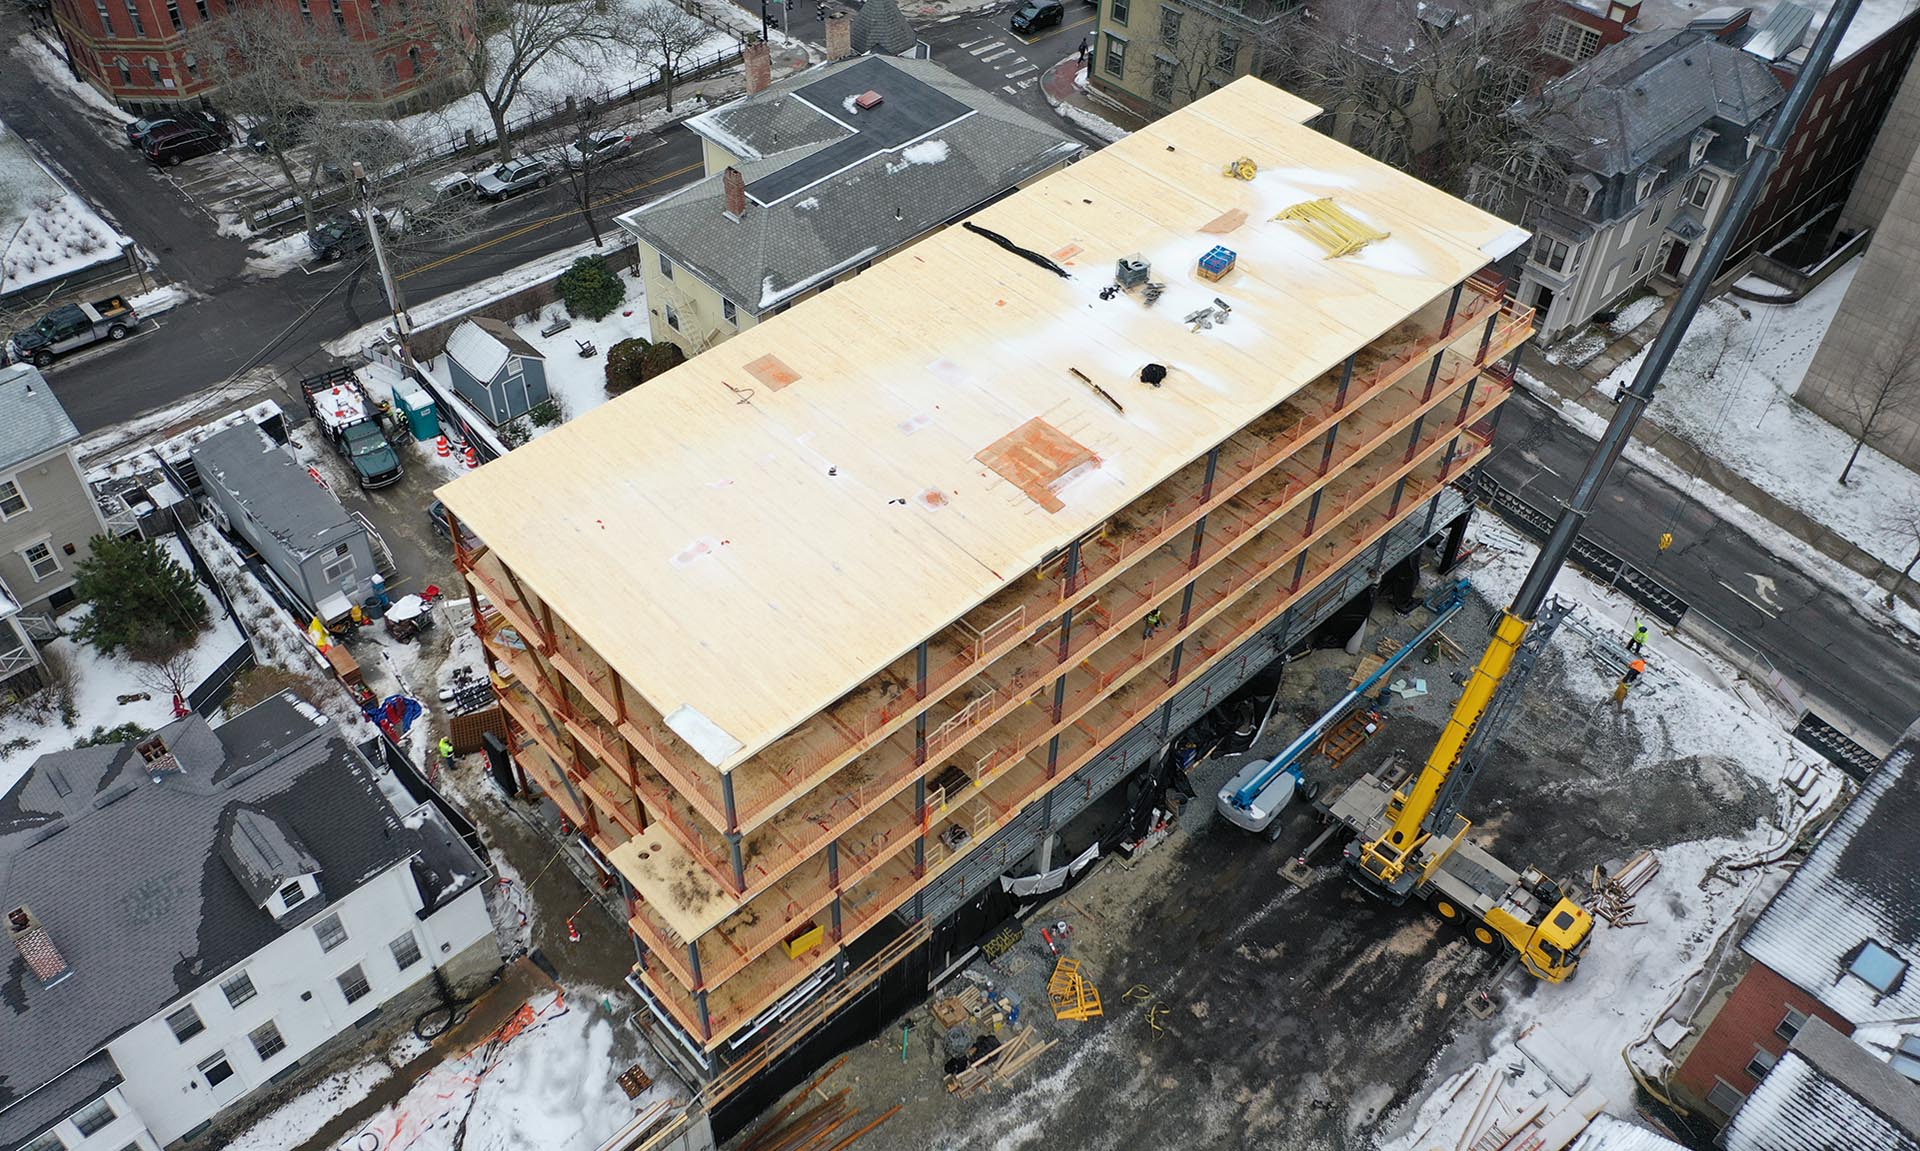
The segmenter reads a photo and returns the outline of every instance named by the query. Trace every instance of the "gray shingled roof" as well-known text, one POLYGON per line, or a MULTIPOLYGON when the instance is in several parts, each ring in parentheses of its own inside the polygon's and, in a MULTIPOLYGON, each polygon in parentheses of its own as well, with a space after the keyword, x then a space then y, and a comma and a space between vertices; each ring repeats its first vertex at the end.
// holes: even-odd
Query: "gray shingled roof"
POLYGON ((1548 138, 1566 142, 1575 166, 1606 175, 1633 173, 1672 150, 1701 127, 1716 121, 1723 127, 1747 129, 1761 122, 1784 98, 1783 88, 1766 65, 1750 54, 1696 31, 1673 30, 1638 34, 1608 47, 1560 79, 1525 107, 1528 114, 1543 116, 1541 127, 1548 138))
POLYGON ((249 805, 236 805, 222 814, 218 843, 221 856, 254 903, 262 907, 283 884, 294 878, 319 872, 319 864, 292 830, 268 811, 249 805))
POLYGON ((262 812, 305 846, 318 866, 323 901, 337 899, 403 860, 413 859, 430 909, 479 879, 484 865, 436 818, 404 819, 382 792, 373 770, 340 728, 289 696, 264 702, 214 730, 197 716, 177 721, 160 733, 185 769, 152 781, 131 744, 44 755, 0 801, 0 904, 31 907, 72 969, 69 977, 51 987, 41 986, 18 953, 0 959, 0 1131, 11 1133, 16 1103, 90 1056, 111 1038, 243 961, 283 933, 236 878, 219 850, 222 830, 238 807, 262 812))
POLYGON ((907 85, 919 85, 964 107, 963 117, 923 137, 852 164, 769 206, 753 202, 741 221, 727 217, 721 174, 619 218, 622 226, 714 286, 737 306, 757 315, 841 271, 883 255, 1083 150, 1059 129, 1009 105, 929 61, 871 55, 806 72, 688 123, 695 130, 740 157, 748 188, 840 142, 868 116, 877 136, 884 117, 907 110, 907 85), (819 92, 856 94, 869 88, 901 98, 853 116, 844 111, 838 98, 821 108, 819 92), (799 93, 812 88, 814 100, 799 93))
POLYGON ((1920 1151, 1920 1089, 1885 1063, 1817 1017, 1808 1019, 1783 1055, 1732 1118, 1722 1137, 1729 1151, 1920 1151))
POLYGON ((911 51, 917 42, 915 31, 904 16, 895 0, 865 0, 854 20, 851 32, 851 47, 858 54, 877 53, 901 55, 911 51))
POLYGON ((1749 955, 1813 995, 1855 1025, 1920 1017, 1920 970, 1908 970, 1890 994, 1883 994, 1847 969, 1869 939, 1910 964, 1920 964, 1920 864, 1910 847, 1920 820, 1920 722, 1906 732, 1845 811, 1751 926, 1740 945, 1749 955))
POLYGON ((0 1111, 0 1148, 12 1149, 20 1146, 120 1083, 122 1078, 110 1055, 103 1051, 88 1058, 12 1106, 0 1111))
POLYGON ((292 456, 249 422, 215 434, 194 445, 189 452, 205 484, 220 486, 254 514, 255 519, 298 556, 307 556, 360 530, 333 495, 321 487, 292 456))
POLYGON ((30 458, 77 441, 80 434, 40 372, 30 365, 20 364, 0 369, 0 472, 30 458))

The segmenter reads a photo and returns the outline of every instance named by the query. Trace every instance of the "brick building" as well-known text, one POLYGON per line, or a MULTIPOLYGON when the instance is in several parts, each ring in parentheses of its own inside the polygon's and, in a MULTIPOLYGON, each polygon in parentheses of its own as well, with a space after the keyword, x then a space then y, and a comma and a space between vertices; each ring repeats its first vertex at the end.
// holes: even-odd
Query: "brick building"
POLYGON ((1738 953, 1746 966, 1707 995, 1688 1036, 1673 1047, 1670 1084, 1684 1101, 1720 1123, 1735 1114, 1784 1057, 1812 1018, 1819 1020, 1910 1079, 1920 1079, 1920 979, 1909 978, 1909 964, 1920 958, 1920 884, 1905 848, 1920 812, 1920 724, 1913 726, 1743 936, 1738 953))
MULTIPOLYGON (((164 112, 175 106, 213 100, 217 87, 214 70, 202 67, 188 40, 197 28, 242 5, 236 0, 50 0, 51 22, 66 52, 71 70, 122 107, 140 114, 164 112)), ((254 0, 298 11, 306 24, 315 30, 333 29, 341 38, 360 43, 374 56, 380 83, 379 103, 393 110, 412 109, 425 101, 435 55, 428 29, 411 9, 418 0, 254 0)))

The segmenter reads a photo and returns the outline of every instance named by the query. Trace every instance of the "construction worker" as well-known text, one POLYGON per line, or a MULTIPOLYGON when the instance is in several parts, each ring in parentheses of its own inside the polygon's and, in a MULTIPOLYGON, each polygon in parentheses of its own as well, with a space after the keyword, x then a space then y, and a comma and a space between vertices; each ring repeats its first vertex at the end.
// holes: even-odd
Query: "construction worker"
POLYGON ((1636 619, 1634 631, 1627 645, 1629 651, 1637 655, 1641 653, 1644 645, 1650 636, 1650 630, 1643 620, 1636 619))
POLYGON ((1622 684, 1631 685, 1638 681, 1647 669, 1647 662, 1642 658, 1635 658, 1628 667, 1621 680, 1622 684))
POLYGON ((437 748, 444 771, 452 768, 455 752, 454 744, 449 737, 443 736, 438 742, 437 748))
POLYGON ((1144 629, 1143 638, 1150 639, 1163 623, 1162 613, 1158 608, 1154 608, 1144 617, 1144 629))

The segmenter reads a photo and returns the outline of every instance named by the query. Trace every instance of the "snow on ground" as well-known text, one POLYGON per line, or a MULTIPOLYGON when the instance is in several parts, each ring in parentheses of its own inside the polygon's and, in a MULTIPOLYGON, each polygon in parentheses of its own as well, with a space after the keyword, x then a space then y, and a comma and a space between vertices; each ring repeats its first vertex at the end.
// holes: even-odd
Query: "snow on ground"
MULTIPOLYGON (((564 303, 549 304, 536 319, 515 326, 515 330, 546 357, 546 375, 550 392, 561 400, 565 419, 573 419, 606 402, 605 368, 608 351, 614 344, 630 338, 650 339, 644 284, 639 276, 624 271, 620 272, 628 296, 618 309, 600 321, 573 319, 571 327, 551 337, 543 337, 540 330, 553 319, 566 316, 564 303), (580 340, 593 344, 595 355, 581 356, 580 340)), ((535 435, 550 429, 536 428, 535 435)))
MULTIPOLYGON (((657 71, 658 56, 622 46, 583 45, 577 61, 565 58, 559 51, 548 55, 531 69, 507 112, 510 125, 530 115, 543 115, 561 109, 569 96, 604 100, 622 95, 634 85, 653 81, 657 71)), ((491 138, 495 129, 484 103, 477 94, 470 94, 437 108, 393 121, 395 128, 424 148, 440 147, 461 139, 469 129, 482 138, 491 138)), ((683 58, 682 71, 736 45, 735 36, 716 30, 683 58)), ((512 56, 509 30, 494 34, 494 58, 504 60, 512 56)), ((667 0, 616 0, 622 6, 635 15, 667 0)))
POLYGON ((47 89, 65 91, 91 110, 102 113, 117 123, 131 122, 135 117, 115 105, 90 84, 76 78, 61 59, 39 37, 25 33, 18 38, 12 50, 12 56, 31 70, 47 89))
POLYGON ((23 139, 0 123, 0 293, 11 292, 58 279, 106 261, 121 259, 124 249, 133 243, 67 188, 33 156, 23 139))
MULTIPOLYGON (((41 754, 69 749, 98 729, 136 723, 151 731, 172 721, 172 693, 153 667, 130 658, 123 650, 110 657, 66 634, 43 648, 50 659, 64 663, 71 673, 73 684, 73 721, 65 723, 57 706, 41 709, 23 705, 0 717, 0 795, 10 789, 41 754), (145 696, 122 704, 119 696, 145 696)), ((199 635, 187 653, 189 660, 183 679, 189 689, 197 686, 245 641, 237 623, 224 610, 210 588, 198 588, 209 609, 210 626, 199 635)), ((191 567, 179 542, 168 536, 160 543, 183 567, 191 567)), ((86 608, 62 618, 62 630, 70 633, 86 608)))
POLYGON ((1616 339, 1631 333, 1662 307, 1663 300, 1657 295, 1650 292, 1634 299, 1620 309, 1614 319, 1606 325, 1609 334, 1616 339))
POLYGON ((567 992, 538 994, 527 1002, 528 1024, 499 1044, 484 1043, 428 1072, 401 1100, 372 1117, 348 1146, 378 1146, 384 1151, 570 1151, 596 1146, 627 1123, 637 1111, 667 1096, 666 1088, 654 1087, 630 1101, 616 1082, 615 1024, 592 1006, 613 997, 590 987, 567 992))
MULTIPOLYGON (((611 243, 598 246, 588 241, 554 252, 462 289, 410 306, 407 310, 416 330, 437 325, 475 310, 494 300, 560 275, 579 257, 598 254, 617 261, 620 257, 622 236, 610 235, 611 243)), ((383 318, 363 325, 323 345, 323 349, 334 356, 345 358, 358 355, 380 340, 391 327, 391 319, 383 318)))
POLYGON ((128 302, 143 319, 150 319, 179 307, 192 297, 192 293, 181 284, 166 284, 147 292, 129 297, 128 302))
MULTIPOLYGON (((1920 476, 1870 447, 1863 450, 1846 487, 1836 482, 1852 449, 1851 436, 1798 403, 1793 397, 1861 261, 1855 258, 1794 305, 1778 306, 1725 297, 1707 303, 1697 315, 1665 376, 1650 412, 1651 417, 1723 462, 1779 500, 1804 513, 1897 570, 1911 558, 1916 542, 1892 529, 1885 519, 1889 505, 1920 504, 1920 476)), ((1598 388, 1607 396, 1632 379, 1645 353, 1619 366, 1598 388)))
MULTIPOLYGON (((246 270, 253 275, 265 277, 277 276, 299 269, 304 269, 313 258, 313 252, 304 231, 296 231, 283 237, 258 241, 250 246, 251 253, 245 262, 246 270)), ((320 268, 344 266, 347 261, 337 261, 330 265, 316 265, 320 268)))
MULTIPOLYGON (((1568 1076, 1590 1080, 1615 1115, 1632 1115, 1636 1085, 1622 1051, 1642 1038, 1699 971, 1769 872, 1762 866, 1734 872, 1723 865, 1763 858, 1784 845, 1842 791, 1838 773, 1787 734, 1793 718, 1761 696, 1741 693, 1735 669, 1676 635, 1659 634, 1647 647, 1650 670, 1627 701, 1627 708, 1657 712, 1665 741, 1642 759, 1698 756, 1739 767, 1776 789, 1775 817, 1737 835, 1659 848, 1660 873, 1634 897, 1634 925, 1616 929, 1602 921, 1574 979, 1559 986, 1539 984, 1510 995, 1493 1025, 1464 1030, 1435 1066, 1470 1065, 1429 1090, 1404 1118, 1399 1137, 1382 1143, 1382 1151, 1414 1151, 1473 1142, 1462 1137, 1491 1076, 1502 1080, 1488 1111, 1497 1122, 1544 1098, 1549 1114, 1568 1097, 1568 1076), (1817 779, 1802 798, 1779 782, 1806 772, 1817 779), (1542 1050, 1541 1034, 1562 1058, 1526 1059, 1520 1049, 1542 1050), (1507 1069, 1517 1061, 1523 1073, 1509 1079, 1507 1069)), ((1512 532, 1481 520, 1473 529, 1478 545, 1468 572, 1483 595, 1502 603, 1514 592, 1537 550, 1512 532)), ((1553 589, 1596 624, 1625 635, 1635 617, 1634 604, 1571 570, 1563 570, 1553 589)), ((1607 707, 1615 680, 1593 661, 1571 660, 1566 682, 1596 709, 1607 707)), ((1585 641, 1565 624, 1552 642, 1570 655, 1585 641)))
MULTIPOLYGON (((1066 100, 1054 106, 1056 113, 1111 144, 1130 135, 1128 131, 1090 111, 1066 100)), ((1088 91, 1088 70, 1083 67, 1076 76, 1075 87, 1082 91, 1088 91)))
POLYGON ((383 1062, 369 1061, 333 1073, 270 1113, 226 1144, 227 1151, 287 1151, 309 1140, 336 1115, 359 1102, 392 1075, 392 1069, 383 1062))

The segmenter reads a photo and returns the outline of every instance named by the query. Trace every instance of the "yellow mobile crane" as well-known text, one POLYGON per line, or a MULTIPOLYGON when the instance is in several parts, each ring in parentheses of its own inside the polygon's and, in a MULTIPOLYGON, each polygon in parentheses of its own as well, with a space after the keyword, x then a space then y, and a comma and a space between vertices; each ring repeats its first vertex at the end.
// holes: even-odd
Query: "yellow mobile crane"
POLYGON ((1749 159, 1723 214, 1644 360, 1512 603, 1497 619, 1493 637, 1423 768, 1404 789, 1391 789, 1368 775, 1329 804, 1329 813, 1358 833, 1346 856, 1357 881, 1395 903, 1417 894, 1428 899, 1444 919, 1471 920, 1470 932, 1479 943, 1511 945, 1531 973, 1555 983, 1571 977, 1591 936, 1593 918, 1537 868, 1519 874, 1464 839, 1470 822, 1459 813, 1475 774, 1565 608, 1548 594, 1631 433, 1807 105, 1860 1, 1840 0, 1826 20, 1765 138, 1749 159))

